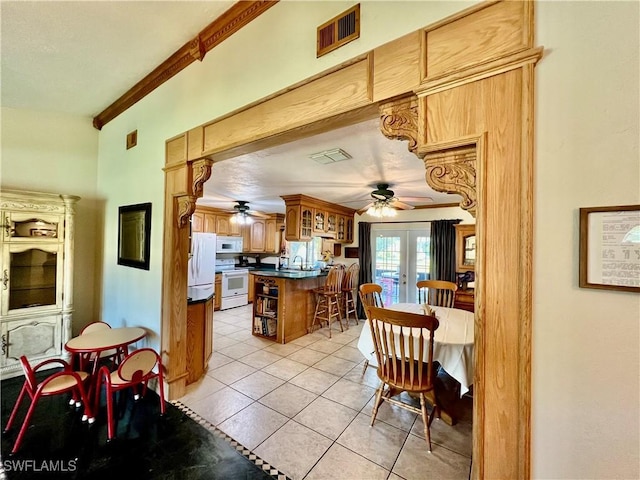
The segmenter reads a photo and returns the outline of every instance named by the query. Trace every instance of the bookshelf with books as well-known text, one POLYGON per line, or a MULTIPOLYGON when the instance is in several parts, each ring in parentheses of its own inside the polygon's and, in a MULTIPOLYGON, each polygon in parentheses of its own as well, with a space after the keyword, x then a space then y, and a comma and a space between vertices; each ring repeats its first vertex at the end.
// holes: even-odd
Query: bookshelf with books
POLYGON ((256 283, 254 297, 253 334, 259 336, 277 340, 278 330, 278 297, 279 289, 276 283, 273 279, 262 279, 262 281, 256 283))
POLYGON ((313 318, 313 313, 315 306, 315 301, 313 290, 324 283, 325 275, 293 278, 278 272, 255 271, 250 273, 250 281, 254 282, 253 322, 252 333, 256 336, 269 339, 282 344, 289 342, 306 334, 313 318))

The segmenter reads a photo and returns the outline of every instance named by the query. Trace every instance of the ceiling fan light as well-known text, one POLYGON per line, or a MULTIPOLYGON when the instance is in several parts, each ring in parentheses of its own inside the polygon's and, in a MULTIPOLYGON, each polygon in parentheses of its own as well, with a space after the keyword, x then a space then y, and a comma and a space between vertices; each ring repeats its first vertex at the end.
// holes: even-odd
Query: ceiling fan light
POLYGON ((387 203, 389 202, 382 200, 376 202, 367 210, 366 214, 379 218, 388 217, 393 217, 397 215, 397 210, 387 203))
POLYGON ((246 225, 251 224, 253 220, 252 219, 246 212, 238 212, 236 213, 230 217, 230 222, 236 224, 242 225, 246 225))

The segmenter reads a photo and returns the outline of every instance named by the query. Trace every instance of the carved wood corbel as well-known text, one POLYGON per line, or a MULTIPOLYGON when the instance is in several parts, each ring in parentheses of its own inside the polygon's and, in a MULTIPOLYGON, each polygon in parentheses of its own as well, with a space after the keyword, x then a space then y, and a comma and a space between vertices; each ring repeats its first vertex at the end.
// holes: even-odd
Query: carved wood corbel
POLYGON ((186 227, 189 223, 190 217, 194 212, 196 207, 196 201, 198 197, 191 195, 181 195, 173 197, 176 205, 177 211, 176 219, 177 219, 178 228, 186 227))
POLYGON ((426 181, 428 185, 438 192, 457 194, 462 196, 461 208, 467 210, 475 217, 477 205, 476 161, 477 155, 476 144, 470 145, 467 139, 465 145, 452 145, 442 146, 435 152, 433 146, 423 147, 418 145, 418 129, 419 107, 418 97, 412 96, 380 104, 380 124, 381 132, 389 139, 409 141, 408 150, 424 159, 426 171, 426 181))
POLYGON ((418 98, 413 96, 397 100, 384 103, 380 105, 380 127, 383 134, 386 137, 393 140, 408 140, 408 150, 416 154, 417 144, 418 122, 418 98))
POLYGON ((461 149, 454 149, 432 153, 425 155, 424 160, 426 171, 426 181, 433 189, 439 192, 459 194, 463 197, 460 207, 470 212, 472 216, 476 217, 477 201, 476 161, 477 157, 475 146, 461 149))
POLYGON ((201 158, 190 163, 192 183, 192 193, 197 199, 203 196, 203 185, 211 177, 211 169, 214 162, 207 158, 201 158))

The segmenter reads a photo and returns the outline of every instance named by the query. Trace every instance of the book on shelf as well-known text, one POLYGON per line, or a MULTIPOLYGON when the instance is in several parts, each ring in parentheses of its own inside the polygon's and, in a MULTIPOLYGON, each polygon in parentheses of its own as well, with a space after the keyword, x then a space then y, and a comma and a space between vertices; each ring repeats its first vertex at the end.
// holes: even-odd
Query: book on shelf
POLYGON ((277 333, 277 322, 276 320, 272 318, 268 318, 266 324, 267 322, 267 335, 270 336, 275 336, 277 333))

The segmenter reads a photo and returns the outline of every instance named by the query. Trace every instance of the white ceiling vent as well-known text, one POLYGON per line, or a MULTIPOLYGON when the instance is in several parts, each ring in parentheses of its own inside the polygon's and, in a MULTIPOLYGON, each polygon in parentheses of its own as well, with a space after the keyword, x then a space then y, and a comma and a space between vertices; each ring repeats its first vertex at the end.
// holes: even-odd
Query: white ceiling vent
POLYGON ((353 40, 359 38, 360 30, 360 3, 321 25, 317 29, 317 57, 324 55, 353 40))
POLYGON ((345 160, 352 158, 349 154, 341 149, 337 148, 335 149, 327 150, 310 155, 309 157, 316 162, 322 164, 328 164, 337 162, 345 160))

